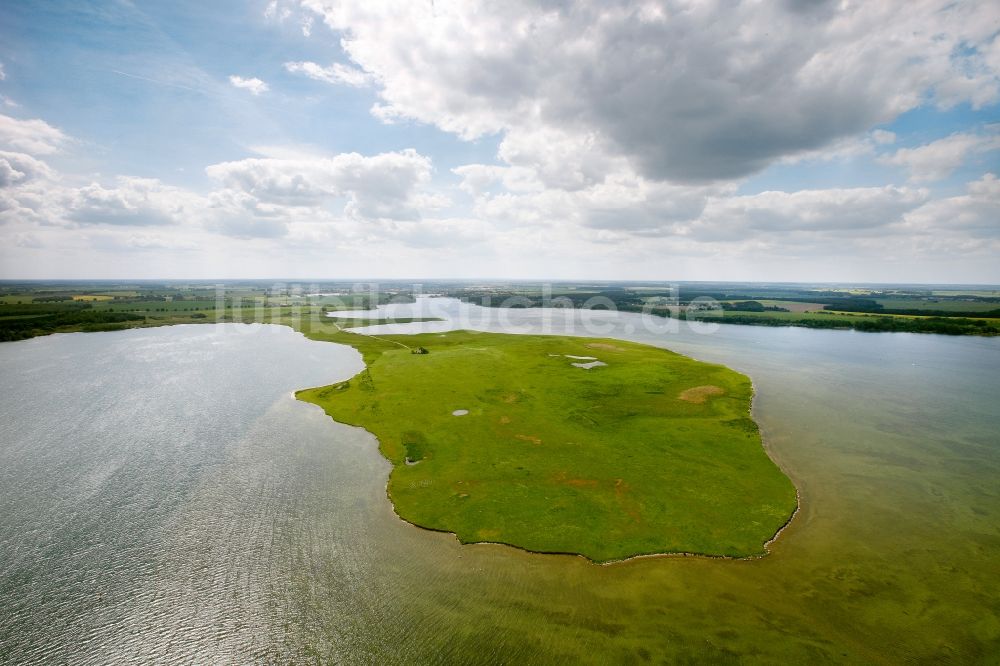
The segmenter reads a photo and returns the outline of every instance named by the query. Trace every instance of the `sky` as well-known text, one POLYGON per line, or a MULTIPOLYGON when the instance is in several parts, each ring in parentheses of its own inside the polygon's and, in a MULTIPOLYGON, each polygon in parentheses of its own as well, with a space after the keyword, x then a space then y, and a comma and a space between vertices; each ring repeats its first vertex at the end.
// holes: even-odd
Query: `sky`
POLYGON ((640 2, 568 1, 190 0, 33 1, 0 3, 0 279, 389 278, 696 280, 1000 284, 1000 4, 993 0, 640 2))

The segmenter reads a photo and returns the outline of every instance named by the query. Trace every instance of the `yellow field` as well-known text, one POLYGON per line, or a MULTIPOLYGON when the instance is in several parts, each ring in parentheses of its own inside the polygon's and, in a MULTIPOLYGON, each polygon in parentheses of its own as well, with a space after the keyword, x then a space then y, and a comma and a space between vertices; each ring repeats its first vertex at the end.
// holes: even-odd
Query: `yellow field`
POLYGON ((775 306, 785 308, 790 312, 797 313, 819 311, 823 310, 823 304, 819 303, 805 303, 793 301, 789 301, 768 299, 732 299, 725 302, 734 303, 749 300, 755 300, 766 307, 775 306))
POLYGON ((75 301, 86 301, 90 302, 97 301, 108 301, 113 300, 113 296, 105 295, 75 295, 71 297, 75 301))
MULTIPOLYGON (((834 315, 851 316, 880 317, 887 317, 911 319, 919 319, 940 318, 940 315, 918 315, 894 313, 890 311, 874 312, 829 311, 824 311, 834 315)), ((992 318, 982 317, 961 317, 961 319, 990 321, 996 321, 992 318)))

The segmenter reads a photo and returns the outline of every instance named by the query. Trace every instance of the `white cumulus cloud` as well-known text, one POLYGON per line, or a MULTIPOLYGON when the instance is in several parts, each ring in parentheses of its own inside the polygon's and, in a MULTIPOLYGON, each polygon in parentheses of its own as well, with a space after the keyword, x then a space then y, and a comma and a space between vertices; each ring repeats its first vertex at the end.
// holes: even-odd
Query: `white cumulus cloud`
POLYGON ((41 119, 20 120, 0 113, 0 148, 6 148, 34 155, 48 155, 57 152, 70 138, 60 130, 41 119))
POLYGON ((201 197, 183 189, 167 185, 156 179, 119 176, 111 186, 105 186, 95 182, 86 186, 69 190, 64 196, 65 217, 76 223, 124 226, 150 226, 179 224, 193 219, 204 208, 204 201, 201 197))
POLYGON ((229 80, 231 85, 237 88, 246 90, 255 96, 267 92, 269 88, 268 84, 256 77, 246 78, 236 75, 230 75, 229 80))
POLYGON ((304 157, 296 159, 252 158, 212 165, 205 172, 222 186, 212 194, 215 207, 230 219, 246 218, 228 228, 243 231, 235 235, 278 234, 287 222, 306 217, 318 219, 337 215, 355 220, 385 220, 408 221, 420 219, 424 213, 447 205, 448 201, 440 195, 425 190, 432 173, 431 160, 411 149, 368 156, 352 153, 339 154, 332 157, 304 157), (251 222, 251 218, 260 220, 268 219, 272 222, 251 222))
POLYGON ((915 181, 930 181, 944 179, 964 163, 970 155, 1000 149, 1000 135, 981 135, 966 133, 957 133, 915 148, 903 148, 890 155, 878 157, 878 161, 885 164, 903 167, 909 170, 911 179, 915 181))
MULTIPOLYGON (((500 133, 516 155, 537 134, 566 137, 554 144, 554 154, 577 145, 575 165, 626 158, 642 176, 652 179, 694 182, 737 178, 759 170, 780 159, 818 149, 883 124, 929 100, 943 107, 966 101, 976 107, 997 101, 1000 87, 994 51, 1000 6, 995 3, 954 3, 949 0, 860 3, 683 1, 605 3, 599 0, 572 3, 472 0, 401 4, 385 0, 301 1, 343 37, 342 45, 353 62, 378 82, 381 101, 372 111, 382 119, 408 118, 432 124, 467 139, 500 133)), ((595 177, 585 169, 569 176, 570 188, 595 177)), ((540 172, 550 171, 551 157, 536 154, 522 158, 536 160, 540 172)))
POLYGON ((54 174, 47 164, 26 154, 6 151, 0 151, 0 188, 6 188, 25 185, 30 182, 42 178, 53 178, 54 174))
POLYGON ((976 237, 988 237, 1000 242, 1000 181, 995 174, 988 173, 978 180, 967 184, 965 195, 934 200, 912 212, 907 219, 913 230, 941 237, 954 238, 956 231, 976 237))
POLYGON ((302 74, 312 79, 334 84, 341 84, 356 87, 362 87, 368 85, 372 82, 371 76, 362 70, 339 63, 334 63, 328 67, 324 67, 314 62, 304 61, 302 62, 286 62, 284 66, 291 73, 302 74))
POLYGON ((678 230, 679 234, 703 241, 738 241, 756 238, 782 242, 791 241, 794 234, 803 233, 849 237, 892 234, 892 225, 901 223, 904 215, 927 201, 929 195, 925 190, 890 186, 882 187, 821 189, 790 192, 768 191, 753 195, 715 198, 711 201, 698 219, 678 230))

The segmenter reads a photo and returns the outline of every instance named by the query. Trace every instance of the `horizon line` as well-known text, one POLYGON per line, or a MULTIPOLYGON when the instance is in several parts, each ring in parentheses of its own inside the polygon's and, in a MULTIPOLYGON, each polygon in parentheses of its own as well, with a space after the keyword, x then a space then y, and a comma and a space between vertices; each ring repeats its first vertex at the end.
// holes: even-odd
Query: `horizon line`
POLYGON ((452 282, 531 283, 617 283, 684 284, 754 284, 777 285, 845 285, 875 287, 941 287, 991 287, 1000 289, 1000 283, 959 282, 890 282, 872 281, 786 280, 702 280, 569 278, 510 278, 488 277, 462 278, 418 277, 405 278, 369 277, 328 277, 324 278, 260 277, 249 278, 243 277, 151 278, 130 277, 124 278, 82 278, 0 278, 0 284, 35 283, 110 282, 161 282, 172 283, 195 282, 273 282, 306 283, 312 282, 399 283, 452 282))

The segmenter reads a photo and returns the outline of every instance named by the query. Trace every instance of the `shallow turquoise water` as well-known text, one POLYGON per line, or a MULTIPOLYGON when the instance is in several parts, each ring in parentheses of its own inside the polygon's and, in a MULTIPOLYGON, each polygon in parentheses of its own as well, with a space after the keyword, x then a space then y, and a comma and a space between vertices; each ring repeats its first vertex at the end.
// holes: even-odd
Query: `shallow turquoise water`
MULTIPOLYGON (((711 335, 648 331, 637 315, 596 315, 607 331, 583 331, 576 313, 497 312, 437 301, 461 326, 496 330, 504 322, 523 332, 598 334, 658 344, 748 373, 758 389, 754 407, 771 453, 795 481, 802 494, 802 510, 765 559, 743 562, 661 557, 602 568, 572 557, 533 555, 498 546, 461 546, 449 535, 425 532, 397 520, 383 490, 388 467, 370 434, 331 422, 316 408, 292 400, 291 390, 341 380, 361 368, 353 349, 309 341, 284 328, 196 326, 54 336, 0 346, 0 598, 0 661, 81 663, 303 661, 358 663, 466 662, 586 663, 699 662, 992 662, 1000 652, 1000 339, 724 326, 711 335)), ((431 307, 426 303, 395 307, 399 317, 431 307)), ((448 322, 407 327, 446 329, 448 322)))

